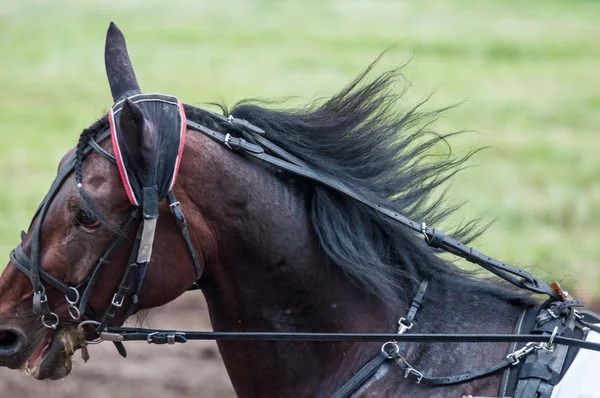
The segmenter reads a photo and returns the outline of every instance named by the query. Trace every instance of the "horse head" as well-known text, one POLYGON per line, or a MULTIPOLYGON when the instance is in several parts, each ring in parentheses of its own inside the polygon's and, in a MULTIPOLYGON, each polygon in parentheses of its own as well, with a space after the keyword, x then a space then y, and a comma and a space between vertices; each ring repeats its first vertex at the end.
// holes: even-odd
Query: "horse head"
MULTIPOLYGON (((164 191, 171 191, 178 170, 183 176, 191 170, 184 160, 180 165, 183 137, 171 151, 180 158, 171 167, 172 178, 164 182, 152 180, 165 157, 158 153, 169 149, 160 135, 161 129, 170 128, 162 109, 170 104, 154 101, 156 118, 146 117, 143 107, 149 99, 143 98, 128 54, 123 34, 112 23, 107 32, 105 54, 106 70, 113 98, 119 106, 82 133, 77 147, 67 152, 59 164, 57 177, 33 219, 0 279, 0 364, 15 369, 25 369, 38 379, 58 379, 67 376, 71 369, 71 355, 94 335, 94 327, 103 322, 107 325, 121 325, 129 315, 141 310, 161 305, 174 299, 191 286, 198 276, 187 246, 181 234, 164 193, 156 193, 162 183, 164 191), (140 186, 137 199, 131 185, 124 187, 124 181, 136 177, 145 178, 152 198, 142 198, 144 187, 140 186), (145 233, 142 224, 154 239, 145 250, 138 246, 146 244, 136 237, 145 233), (97 144, 98 150, 91 151, 89 142, 103 133, 105 139, 97 144), (148 220, 156 222, 160 217, 160 222, 148 231, 148 220), (125 161, 130 170, 124 170, 123 162, 115 162, 119 157, 125 161), (107 139, 107 130, 113 130, 112 139, 107 139), (139 290, 134 296, 129 289, 135 289, 139 290), (80 326, 84 319, 91 322, 80 326), (150 291, 161 293, 149 295, 150 291)), ((195 239, 203 242, 197 255, 204 261, 214 252, 214 237, 207 222, 196 213, 187 219, 195 239)), ((194 182, 215 189, 219 183, 213 173, 204 173, 202 178, 194 182)), ((194 163, 205 162, 205 167, 210 168, 208 152, 195 154, 194 163)), ((184 118, 176 132, 186 134, 184 118)), ((174 102, 175 113, 182 106, 174 102)))

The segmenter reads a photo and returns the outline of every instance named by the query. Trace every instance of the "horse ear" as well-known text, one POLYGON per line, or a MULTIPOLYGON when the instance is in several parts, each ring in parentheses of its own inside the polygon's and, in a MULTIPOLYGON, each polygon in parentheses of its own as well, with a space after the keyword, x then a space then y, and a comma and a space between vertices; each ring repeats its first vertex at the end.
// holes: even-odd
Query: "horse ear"
POLYGON ((105 65, 108 79, 112 94, 113 99, 116 103, 120 99, 141 93, 127 50, 125 39, 122 33, 112 21, 107 32, 105 48, 105 65))
POLYGON ((152 123, 146 120, 141 109, 134 103, 127 98, 121 111, 119 122, 124 140, 124 148, 128 158, 133 160, 136 167, 142 170, 154 170, 156 166, 158 143, 156 134, 154 134, 154 129, 152 123))

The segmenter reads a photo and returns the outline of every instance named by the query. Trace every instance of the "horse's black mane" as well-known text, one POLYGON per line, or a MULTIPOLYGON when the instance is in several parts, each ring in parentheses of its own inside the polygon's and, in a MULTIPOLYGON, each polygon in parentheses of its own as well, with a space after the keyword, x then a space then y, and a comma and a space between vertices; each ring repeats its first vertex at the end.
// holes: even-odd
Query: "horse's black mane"
MULTIPOLYGON (((242 100, 229 113, 225 106, 219 105, 225 115, 231 114, 264 129, 267 138, 306 162, 320 173, 343 183, 376 204, 392 208, 413 220, 424 221, 431 226, 437 225, 460 207, 446 203, 444 189, 439 193, 438 188, 459 171, 474 152, 458 158, 452 157, 447 139, 458 133, 437 134, 429 129, 441 111, 421 112, 422 102, 404 112, 399 112, 397 105, 402 96, 392 90, 402 76, 399 69, 387 71, 369 82, 365 82, 376 61, 343 90, 330 99, 297 109, 267 109, 260 101, 242 100), (431 149, 443 143, 448 151, 447 156, 432 156, 431 149)), ((333 261, 353 280, 389 303, 400 294, 411 293, 399 287, 426 278, 445 280, 456 289, 482 290, 505 299, 521 301, 527 297, 491 280, 474 279, 471 273, 454 266, 425 244, 422 238, 386 216, 347 197, 317 184, 311 184, 311 191, 307 197, 310 202, 310 219, 322 247, 333 261)), ((103 117, 81 133, 77 147, 75 172, 77 184, 82 181, 83 152, 90 138, 108 128, 107 118, 103 117)), ((228 130, 231 126, 210 112, 185 104, 186 115, 189 119, 213 128, 228 130)), ((452 232, 453 236, 468 243, 484 230, 475 222, 469 222, 452 232)), ((118 232, 119 227, 105 218, 81 187, 80 191, 87 211, 118 232)))
MULTIPOLYGON (((428 129, 441 111, 423 112, 421 103, 401 114, 397 106, 402 95, 392 91, 402 75, 397 68, 364 83, 376 62, 332 99, 297 109, 268 109, 259 101, 245 100, 237 104, 229 114, 265 129, 267 138, 306 162, 322 174, 342 182, 375 203, 390 207, 413 219, 435 226, 459 207, 446 204, 444 192, 439 193, 437 189, 463 167, 473 152, 458 158, 451 157, 449 145, 447 156, 431 156, 431 149, 439 144, 447 144, 447 139, 457 133, 439 135, 428 129)), ((451 280, 456 289, 466 288, 486 291, 508 299, 520 300, 524 297, 492 281, 474 280, 469 273, 441 258, 418 236, 389 218, 343 195, 314 183, 310 196, 310 217, 320 244, 333 261, 353 280, 388 301, 407 291, 399 288, 399 284, 433 277, 451 280)), ((226 129, 226 124, 200 109, 186 105, 186 117, 201 123, 210 123, 226 129)), ((482 231, 474 221, 454 231, 453 236, 468 242, 482 231)), ((226 107, 221 106, 225 116, 229 113, 226 107)))

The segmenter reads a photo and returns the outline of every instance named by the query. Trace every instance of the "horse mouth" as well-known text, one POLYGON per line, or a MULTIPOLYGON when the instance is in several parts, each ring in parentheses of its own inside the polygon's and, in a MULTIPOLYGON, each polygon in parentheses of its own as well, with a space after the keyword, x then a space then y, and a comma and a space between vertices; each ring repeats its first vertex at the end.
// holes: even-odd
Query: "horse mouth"
POLYGON ((60 328, 59 330, 49 330, 44 337, 39 345, 20 368, 20 370, 36 379, 41 380, 47 379, 56 380, 64 378, 70 374, 72 367, 72 363, 71 358, 78 346, 71 344, 73 334, 77 330, 60 328))

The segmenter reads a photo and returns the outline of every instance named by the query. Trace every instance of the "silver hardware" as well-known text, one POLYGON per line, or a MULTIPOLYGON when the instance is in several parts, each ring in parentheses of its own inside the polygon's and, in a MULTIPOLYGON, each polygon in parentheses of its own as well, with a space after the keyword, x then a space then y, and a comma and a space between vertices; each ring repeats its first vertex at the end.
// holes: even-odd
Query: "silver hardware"
MULTIPOLYGON (((87 320, 82 322, 77 326, 77 330, 84 336, 85 336, 84 326, 91 325, 95 326, 96 327, 101 325, 101 323, 96 321, 91 320, 87 320)), ((91 345, 98 344, 104 341, 105 340, 101 337, 103 333, 100 333, 100 337, 97 338, 93 340, 86 340, 85 343, 87 345, 91 345)))
POLYGON ((126 297, 122 296, 119 301, 118 293, 115 293, 111 302, 111 304, 118 308, 122 307, 124 300, 124 298, 126 297))
POLYGON ((72 305, 69 305, 68 308, 68 312, 72 319, 75 320, 79 320, 81 316, 81 314, 79 310, 76 306, 72 305))
POLYGON ((425 242, 429 244, 430 240, 429 237, 426 232, 428 228, 425 222, 422 222, 421 227, 421 231, 424 236, 425 240, 425 242))
POLYGON ((56 330, 59 323, 59 318, 57 314, 53 312, 50 312, 50 314, 42 316, 42 321, 43 325, 47 328, 56 330), (52 320, 48 320, 47 321, 46 316, 53 317, 53 322, 49 322, 52 320))
POLYGON ((167 344, 172 345, 176 344, 175 343, 175 337, 176 333, 174 332, 169 332, 167 335, 167 344))
POLYGON ((46 303, 48 300, 46 293, 45 295, 45 291, 44 289, 40 291, 35 293, 36 295, 40 295, 41 296, 40 303, 46 303))
POLYGON ((124 336, 120 334, 114 333, 103 332, 100 334, 100 338, 103 341, 119 342, 123 342, 124 340, 124 336))
POLYGON ((77 305, 80 299, 80 295, 77 289, 73 287, 70 287, 69 290, 75 293, 75 299, 73 300, 70 299, 68 294, 65 294, 65 298, 68 304, 69 304, 68 309, 69 314, 73 320, 79 320, 81 316, 81 314, 78 308, 77 309, 77 305))
POLYGON ((395 350, 391 352, 394 353, 394 351, 397 355, 399 352, 399 347, 397 343, 393 341, 388 341, 383 344, 381 348, 381 353, 383 353, 388 354, 388 358, 392 358, 389 351, 387 350, 387 346, 390 345, 395 350))
POLYGON ((573 310, 574 316, 579 320, 583 319, 583 317, 578 310, 574 309, 573 310))
POLYGON ((410 367, 406 370, 405 374, 405 378, 409 378, 408 377, 411 373, 416 375, 419 377, 414 381, 418 384, 420 383, 423 378, 424 377, 422 373, 411 367, 410 367))
POLYGON ((548 342, 542 344, 542 348, 547 351, 553 351, 555 347, 554 340, 557 335, 558 331, 558 326, 555 326, 548 342))
POLYGON ((153 336, 157 335, 161 332, 154 332, 147 335, 147 340, 148 344, 152 344, 153 342, 153 336))
POLYGON ((556 315, 551 309, 547 309, 547 311, 552 318, 557 319, 560 317, 556 315))
POLYGON ((518 350, 514 351, 514 352, 507 355, 506 358, 511 360, 513 366, 519 364, 520 362, 520 358, 527 355, 533 351, 538 350, 542 348, 542 344, 537 344, 533 342, 528 342, 525 346, 518 350))
POLYGON ((413 327, 413 323, 412 322, 408 323, 409 324, 403 323, 407 320, 403 317, 399 319, 398 323, 399 327, 397 333, 398 334, 402 334, 409 330, 413 327))
POLYGON ((175 201, 177 202, 174 202, 170 204, 170 208, 172 209, 178 206, 180 206, 180 202, 179 201, 175 201))
POLYGON ((228 132, 225 136, 224 140, 224 144, 228 149, 232 150, 232 148, 230 144, 229 143, 231 139, 231 136, 228 132))
POLYGON ((227 121, 231 124, 233 124, 234 120, 234 116, 230 114, 229 116, 228 114, 227 121))

